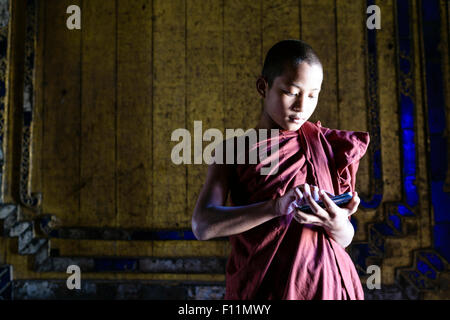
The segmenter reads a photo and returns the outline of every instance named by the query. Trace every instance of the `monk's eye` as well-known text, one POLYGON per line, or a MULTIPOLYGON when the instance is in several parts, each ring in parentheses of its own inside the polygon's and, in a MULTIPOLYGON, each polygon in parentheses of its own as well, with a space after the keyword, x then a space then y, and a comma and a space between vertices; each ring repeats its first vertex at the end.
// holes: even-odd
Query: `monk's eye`
POLYGON ((298 95, 285 90, 282 90, 284 94, 286 94, 288 96, 293 97, 298 95))

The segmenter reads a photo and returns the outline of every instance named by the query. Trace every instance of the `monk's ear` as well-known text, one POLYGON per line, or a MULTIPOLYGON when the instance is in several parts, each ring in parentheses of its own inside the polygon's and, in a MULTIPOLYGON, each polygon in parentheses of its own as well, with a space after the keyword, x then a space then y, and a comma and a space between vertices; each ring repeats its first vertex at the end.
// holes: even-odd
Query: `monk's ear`
POLYGON ((256 87, 259 94, 264 98, 266 97, 266 93, 268 86, 268 84, 265 78, 261 76, 259 76, 256 82, 256 87))

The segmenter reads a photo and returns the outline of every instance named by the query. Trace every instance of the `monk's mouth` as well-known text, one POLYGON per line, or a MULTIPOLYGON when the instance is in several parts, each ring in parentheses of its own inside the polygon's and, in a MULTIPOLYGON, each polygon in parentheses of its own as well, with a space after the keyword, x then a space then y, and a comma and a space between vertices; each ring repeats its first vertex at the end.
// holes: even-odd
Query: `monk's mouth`
POLYGON ((301 118, 289 116, 289 119, 293 122, 298 124, 301 123, 302 119, 301 118))

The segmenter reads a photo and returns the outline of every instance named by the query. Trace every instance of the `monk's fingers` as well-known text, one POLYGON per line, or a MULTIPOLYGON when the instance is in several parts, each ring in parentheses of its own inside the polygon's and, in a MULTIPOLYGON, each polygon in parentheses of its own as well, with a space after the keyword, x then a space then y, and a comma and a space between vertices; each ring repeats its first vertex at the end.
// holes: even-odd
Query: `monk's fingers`
POLYGON ((321 225, 324 223, 323 222, 319 217, 312 214, 306 213, 297 209, 295 214, 294 217, 295 220, 302 224, 308 224, 321 225))
POLYGON ((297 197, 297 201, 299 204, 304 201, 304 197, 302 192, 301 191, 299 187, 295 187, 295 189, 294 190, 297 197))
POLYGON ((339 207, 335 204, 324 190, 321 190, 320 195, 321 195, 321 199, 324 204, 327 211, 334 213, 338 211, 339 209, 339 207))
POLYGON ((294 188, 290 189, 288 192, 287 191, 283 197, 285 197, 289 202, 296 201, 298 197, 297 193, 295 189, 296 188, 294 188))
POLYGON ((319 201, 320 200, 319 193, 319 188, 316 186, 311 186, 311 194, 313 198, 315 201, 319 201))
POLYGON ((302 191, 304 195, 306 194, 310 194, 316 202, 320 200, 319 191, 320 190, 318 187, 319 186, 311 185, 305 183, 304 185, 300 186, 300 191, 302 191))
POLYGON ((304 197, 307 194, 311 194, 311 188, 309 184, 306 183, 300 186, 300 190, 302 191, 304 197))
POLYGON ((318 205, 318 203, 313 199, 311 195, 305 195, 305 197, 312 211, 312 213, 323 221, 327 220, 330 218, 330 214, 328 212, 318 205))
POLYGON ((360 199, 356 191, 354 191, 353 194, 353 196, 350 202, 347 204, 346 209, 348 210, 348 214, 349 216, 357 212, 358 207, 360 203, 360 199))

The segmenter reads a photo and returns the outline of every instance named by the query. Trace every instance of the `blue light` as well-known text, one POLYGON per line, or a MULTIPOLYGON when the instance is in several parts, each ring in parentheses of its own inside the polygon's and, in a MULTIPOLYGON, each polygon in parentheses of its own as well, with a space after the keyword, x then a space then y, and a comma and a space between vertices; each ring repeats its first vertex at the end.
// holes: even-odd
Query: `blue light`
POLYGON ((432 280, 436 279, 436 272, 427 264, 421 260, 418 260, 417 267, 418 270, 424 275, 429 278, 434 279, 432 280))
POLYGON ((411 210, 410 210, 405 206, 401 204, 399 204, 397 208, 398 209, 398 213, 402 215, 403 216, 412 216, 414 215, 411 210))
POLYGON ((396 215, 389 215, 389 217, 388 217, 390 221, 392 221, 393 224, 395 229, 398 229, 396 230, 401 231, 401 222, 400 218, 396 215))

